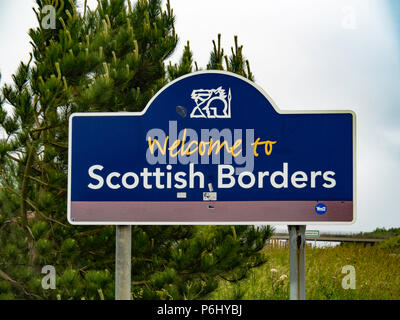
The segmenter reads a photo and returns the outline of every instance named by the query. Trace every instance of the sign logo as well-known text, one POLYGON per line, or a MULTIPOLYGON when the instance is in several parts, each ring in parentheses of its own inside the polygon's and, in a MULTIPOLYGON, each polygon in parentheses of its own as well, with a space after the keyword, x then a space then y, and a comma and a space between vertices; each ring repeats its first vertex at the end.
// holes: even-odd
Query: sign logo
POLYGON ((326 213, 327 212, 327 208, 325 204, 321 203, 320 203, 316 205, 315 210, 317 214, 322 215, 326 213))
POLYGON ((221 86, 216 89, 197 89, 192 91, 191 98, 195 101, 196 105, 190 115, 190 118, 206 118, 210 119, 217 118, 231 118, 231 92, 230 87, 227 95, 225 90, 221 86))

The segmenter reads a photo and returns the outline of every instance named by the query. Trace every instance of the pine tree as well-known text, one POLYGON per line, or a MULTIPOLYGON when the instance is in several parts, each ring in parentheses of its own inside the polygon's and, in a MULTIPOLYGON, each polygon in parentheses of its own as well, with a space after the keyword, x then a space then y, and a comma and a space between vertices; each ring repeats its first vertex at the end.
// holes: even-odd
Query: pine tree
MULTIPOLYGON (((56 29, 44 29, 39 22, 43 19, 43 7, 54 2, 49 0, 37 0, 36 15, 40 26, 29 31, 32 47, 31 59, 26 63, 21 62, 13 78, 13 84, 3 86, 0 98, 0 126, 5 134, 0 143, 0 299, 24 298, 33 299, 110 299, 114 298, 115 228, 111 226, 70 226, 66 220, 68 117, 74 112, 140 111, 160 88, 173 79, 199 69, 195 62, 188 42, 178 64, 165 66, 165 62, 175 50, 178 40, 174 27, 174 13, 168 1, 164 10, 161 6, 161 0, 139 0, 134 4, 124 0, 99 0, 97 8, 92 11, 85 7, 81 14, 73 0, 56 0, 57 20, 56 29), (41 268, 47 264, 55 266, 57 274, 56 290, 43 290, 41 268), (13 112, 5 112, 7 104, 13 112)), ((134 299, 193 299, 205 297, 217 287, 219 278, 235 281, 246 276, 247 270, 266 261, 261 251, 272 230, 268 227, 238 226, 132 226, 132 290, 134 299)), ((253 81, 252 74, 236 38, 230 57, 223 55, 218 35, 218 44, 211 53, 208 69, 225 69, 242 75, 253 81)))

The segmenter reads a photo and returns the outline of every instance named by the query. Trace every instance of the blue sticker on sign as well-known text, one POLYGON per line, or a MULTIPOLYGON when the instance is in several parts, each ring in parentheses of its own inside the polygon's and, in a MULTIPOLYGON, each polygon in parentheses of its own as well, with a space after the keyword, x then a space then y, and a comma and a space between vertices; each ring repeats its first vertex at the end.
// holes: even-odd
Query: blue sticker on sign
POLYGON ((317 214, 322 215, 326 213, 327 211, 327 206, 325 204, 321 203, 320 203, 315 206, 315 210, 317 214))

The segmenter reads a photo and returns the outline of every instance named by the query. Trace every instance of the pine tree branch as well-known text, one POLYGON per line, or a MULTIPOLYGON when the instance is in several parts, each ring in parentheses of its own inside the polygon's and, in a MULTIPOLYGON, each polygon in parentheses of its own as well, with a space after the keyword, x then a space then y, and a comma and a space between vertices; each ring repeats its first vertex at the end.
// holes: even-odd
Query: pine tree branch
POLYGON ((6 155, 8 155, 6 156, 13 160, 20 163, 22 163, 24 162, 20 159, 16 158, 13 156, 7 153, 6 155))
MULTIPOLYGON (((7 153, 6 156, 12 160, 21 164, 23 164, 23 160, 17 158, 7 153)), ((31 169, 32 169, 38 173, 42 173, 39 170, 34 167, 31 167, 31 169)))
POLYGON ((68 144, 63 144, 49 141, 48 142, 44 144, 49 145, 51 145, 65 149, 68 149, 68 144))
POLYGON ((140 281, 132 281, 132 285, 146 285, 150 283, 150 281, 148 280, 142 280, 140 281))
POLYGON ((21 218, 24 229, 28 230, 27 235, 28 240, 29 260, 30 264, 32 267, 37 257, 34 239, 33 235, 28 225, 28 221, 26 204, 27 204, 26 200, 27 196, 28 181, 28 177, 30 173, 31 165, 33 157, 34 151, 35 150, 33 146, 31 146, 25 166, 23 178, 21 188, 21 218))
POLYGON ((23 179, 21 189, 21 216, 25 225, 27 225, 27 217, 26 202, 25 202, 27 190, 28 178, 29 177, 32 160, 33 158, 34 148, 35 147, 31 146, 25 166, 23 179))
MULTIPOLYGON (((53 218, 47 216, 38 209, 36 205, 28 198, 25 199, 25 200, 27 204, 31 206, 35 211, 37 213, 43 217, 45 219, 52 222, 56 223, 65 227, 70 227, 53 218)), ((7 190, 18 196, 20 198, 22 198, 21 194, 9 186, 3 186, 2 188, 7 190)))
POLYGON ((28 178, 41 184, 45 186, 53 188, 58 190, 61 191, 65 192, 66 190, 67 189, 63 188, 53 185, 47 183, 42 181, 39 179, 32 176, 28 176, 28 178))
POLYGON ((105 229, 106 229, 106 227, 102 227, 94 230, 91 230, 79 233, 74 236, 76 238, 86 237, 92 235, 99 233, 105 229))
POLYGON ((34 98, 33 109, 32 107, 35 123, 38 128, 40 126, 37 112, 36 111, 37 104, 39 100, 38 95, 37 96, 35 93, 34 98))
POLYGON ((29 292, 27 291, 26 287, 13 279, 4 272, 1 269, 0 271, 0 277, 4 280, 8 282, 13 286, 16 288, 17 288, 24 292, 25 295, 37 298, 38 299, 43 300, 43 297, 37 295, 29 292))
POLYGON ((40 215, 45 219, 52 222, 56 223, 65 227, 70 227, 53 218, 47 216, 38 209, 28 197, 26 200, 26 201, 35 211, 36 212, 40 215))
POLYGON ((247 269, 241 276, 235 279, 229 279, 225 277, 220 274, 217 275, 224 280, 232 283, 237 282, 245 278, 247 273, 247 269))
POLYGON ((54 126, 38 127, 31 130, 35 132, 39 131, 42 131, 56 128, 62 126, 62 124, 59 125, 55 126, 54 126))

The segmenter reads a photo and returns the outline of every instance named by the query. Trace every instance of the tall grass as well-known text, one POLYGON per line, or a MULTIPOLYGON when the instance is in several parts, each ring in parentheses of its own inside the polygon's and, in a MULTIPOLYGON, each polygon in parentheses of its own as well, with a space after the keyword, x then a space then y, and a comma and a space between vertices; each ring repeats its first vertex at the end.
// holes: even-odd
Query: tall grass
MULTIPOLYGON (((323 300, 330 299, 337 300, 400 299, 400 251, 383 249, 375 246, 351 245, 320 248, 306 248, 306 299, 323 300), (346 274, 342 273, 342 268, 347 265, 354 266, 356 274, 356 289, 346 289, 342 288, 342 281, 346 274)), ((222 279, 219 288, 208 298, 213 299, 251 299, 274 300, 289 299, 289 252, 287 248, 269 248, 264 251, 268 259, 267 263, 251 271, 248 278, 236 283, 230 283, 222 279)))

